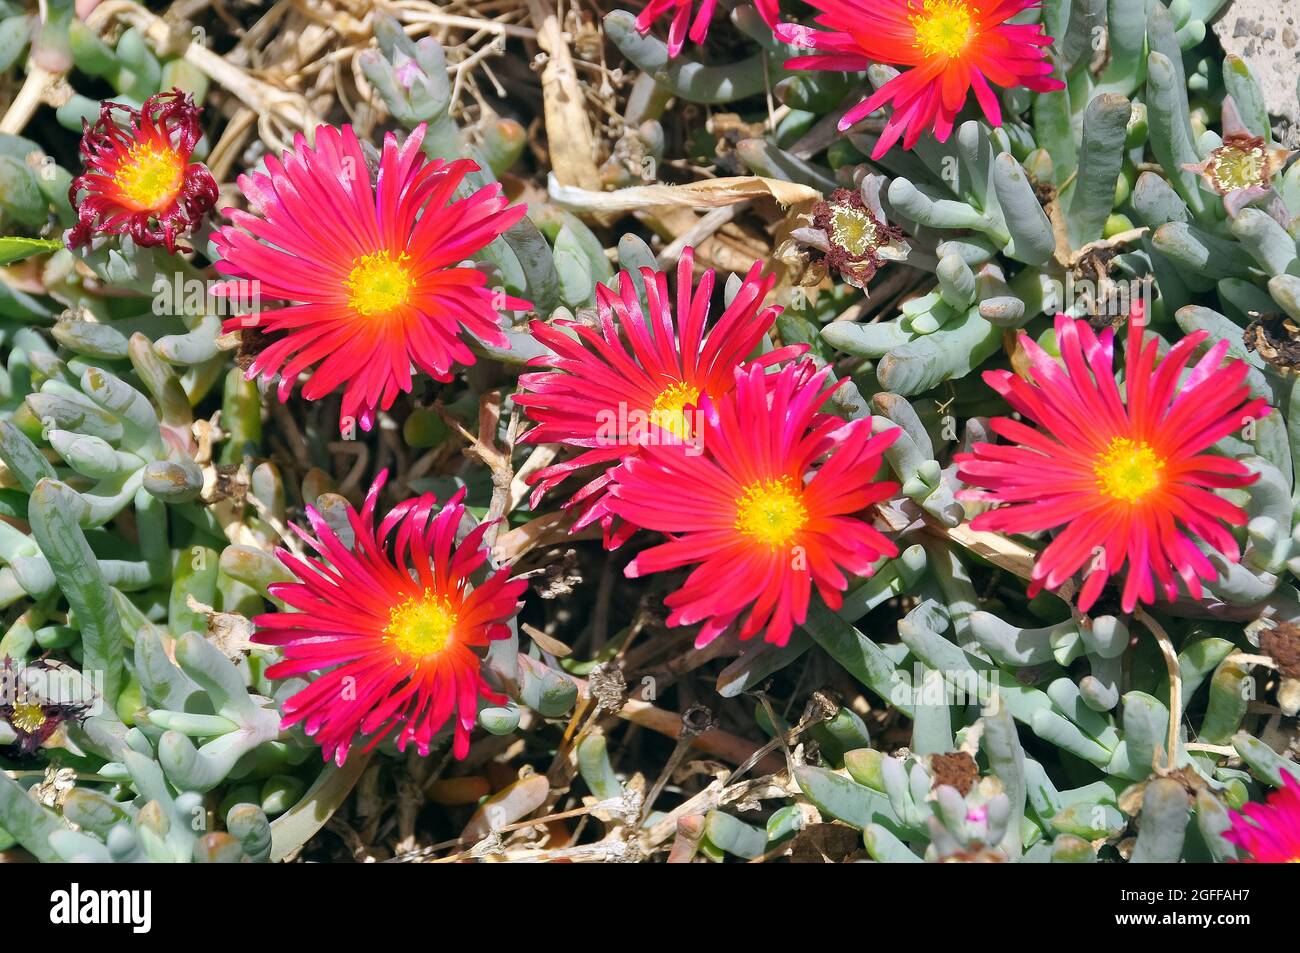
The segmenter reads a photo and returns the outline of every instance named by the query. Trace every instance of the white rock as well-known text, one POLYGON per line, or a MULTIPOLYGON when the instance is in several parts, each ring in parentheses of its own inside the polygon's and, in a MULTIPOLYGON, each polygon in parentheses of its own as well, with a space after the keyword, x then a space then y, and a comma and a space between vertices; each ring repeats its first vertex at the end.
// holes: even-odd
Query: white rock
POLYGON ((1243 57, 1263 90, 1266 105, 1270 114, 1287 118, 1292 124, 1300 124, 1300 106, 1297 102, 1297 84, 1300 79, 1300 4, 1290 0, 1234 0, 1214 23, 1213 28, 1226 51, 1243 57))

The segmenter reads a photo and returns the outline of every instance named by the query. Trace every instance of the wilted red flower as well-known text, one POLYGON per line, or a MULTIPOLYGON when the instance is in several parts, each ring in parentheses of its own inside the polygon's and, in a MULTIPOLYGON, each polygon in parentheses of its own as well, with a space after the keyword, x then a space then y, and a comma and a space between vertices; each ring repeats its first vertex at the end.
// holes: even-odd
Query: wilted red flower
POLYGON ((81 723, 90 711, 90 703, 58 697, 41 688, 42 684, 59 684, 58 677, 63 669, 59 663, 38 659, 20 668, 14 665, 13 659, 6 655, 0 665, 0 720, 9 726, 15 738, 9 746, 18 757, 30 756, 49 741, 60 727, 69 722, 81 723))
POLYGON ((84 121, 80 151, 87 171, 73 180, 68 194, 79 219, 67 236, 72 248, 88 244, 95 235, 127 234, 140 246, 164 245, 170 253, 177 251, 176 237, 192 230, 217 201, 218 186, 204 164, 188 161, 202 134, 199 123, 200 110, 187 94, 174 90, 150 96, 139 110, 117 102, 102 101, 100 117, 93 126, 84 121))
POLYGON ((1123 394, 1115 381, 1113 331, 1107 328, 1099 339, 1086 322, 1057 315, 1055 328, 1062 364, 1022 333, 1019 340, 1032 365, 1033 384, 1006 370, 986 371, 983 379, 1040 430, 1008 417, 991 420, 991 430, 1016 444, 976 443, 970 453, 955 454, 960 479, 983 490, 962 491, 961 498, 1006 504, 974 518, 973 528, 1010 533, 1029 533, 1064 527, 1036 559, 1029 592, 1056 588, 1081 568, 1086 574, 1077 604, 1086 613, 1108 580, 1127 568, 1121 597, 1124 611, 1155 600, 1157 584, 1169 601, 1177 598, 1179 576, 1193 598, 1201 598, 1201 580, 1213 581, 1219 574, 1192 537, 1198 537, 1230 561, 1240 558, 1237 543, 1224 524, 1245 525, 1247 513, 1212 490, 1246 486, 1257 478, 1242 461, 1205 452, 1225 436, 1270 412, 1264 399, 1249 400, 1244 361, 1223 362, 1230 343, 1220 340, 1183 376, 1190 359, 1209 334, 1199 330, 1183 337, 1157 365, 1157 340, 1143 341, 1141 320, 1129 320, 1123 394))
POLYGON ((738 636, 745 640, 765 629, 765 641, 785 645, 795 625, 804 623, 813 586, 830 609, 839 609, 849 575, 869 576, 880 557, 897 555, 897 546, 869 523, 866 511, 899 488, 895 483, 875 481, 883 452, 899 434, 895 428, 873 436, 870 418, 848 422, 820 411, 835 388, 827 385, 830 367, 815 370, 807 361, 772 372, 754 365, 735 371, 736 387, 715 401, 704 398, 703 454, 692 455, 677 445, 648 445, 613 472, 609 508, 637 526, 669 534, 670 540, 641 552, 625 570, 629 578, 694 565, 682 586, 666 598, 669 626, 703 623, 695 644, 705 645, 743 617, 738 636))
POLYGON ((528 309, 531 304, 487 288, 487 276, 477 268, 455 267, 493 241, 526 214, 524 205, 509 207, 497 183, 464 199, 451 200, 464 175, 478 167, 470 160, 429 161, 420 149, 426 126, 421 125, 399 146, 393 133, 386 136, 373 185, 363 150, 352 128, 318 127, 313 147, 300 135, 283 159, 266 158, 268 174, 250 173, 238 179, 256 214, 227 209, 234 225, 221 228, 213 238, 221 256, 215 267, 233 280, 216 285, 213 293, 246 298, 248 281, 257 281, 260 296, 298 304, 227 320, 226 331, 254 328, 272 338, 247 369, 248 377, 280 375, 279 397, 286 401, 302 371, 317 364, 302 392, 313 401, 344 385, 341 423, 357 420, 366 431, 372 427, 376 410, 389 408, 398 394, 412 389, 412 365, 439 381, 451 380, 453 366, 473 364, 475 357, 462 338, 462 328, 486 342, 503 348, 509 343, 497 320, 499 309, 528 309))
POLYGON ((356 735, 373 735, 365 751, 395 731, 400 751, 413 741, 421 755, 428 755, 431 738, 450 718, 454 720, 454 754, 461 759, 467 753, 480 694, 497 704, 506 701, 483 678, 475 649, 511 635, 508 625, 527 582, 510 580, 504 568, 472 588, 468 579, 485 564, 488 554, 481 541, 490 523, 481 523, 456 546, 455 538, 465 513, 462 490, 440 507, 431 493, 403 502, 375 525, 376 504, 388 473, 382 472, 371 487, 360 514, 349 508, 349 521, 356 540, 349 550, 314 508, 306 509, 314 535, 294 527, 300 537, 324 559, 300 558, 282 550, 277 554, 298 581, 270 586, 271 593, 297 611, 266 614, 253 619, 259 629, 252 641, 283 647, 285 659, 266 670, 269 677, 280 678, 320 672, 308 686, 284 702, 284 726, 300 723, 321 745, 324 757, 343 764, 356 735))
MULTIPOLYGON (((669 29, 667 44, 670 57, 676 57, 683 47, 686 38, 697 44, 704 43, 718 0, 701 0, 693 20, 691 14, 696 0, 650 0, 634 22, 640 33, 647 35, 655 21, 671 13, 672 19, 669 29)), ((754 6, 766 23, 775 25, 778 14, 778 0, 753 0, 754 6)))
POLYGON ((827 200, 817 202, 811 209, 812 225, 793 229, 791 237, 822 252, 826 266, 836 272, 848 284, 865 290, 885 261, 905 261, 911 251, 903 232, 888 222, 880 197, 886 178, 878 175, 865 175, 857 189, 835 189, 827 200))
MULTIPOLYGON (((574 531, 600 521, 608 547, 617 548, 636 528, 618 524, 606 505, 607 468, 649 441, 691 444, 698 440, 697 409, 703 396, 717 398, 734 386, 734 372, 759 345, 781 309, 761 305, 776 279, 760 276, 761 264, 756 261, 719 321, 706 330, 715 273, 706 270, 693 292, 693 249, 685 248, 678 264, 675 314, 665 273, 642 269, 650 315, 644 312, 630 274, 620 272, 618 294, 601 284, 595 288, 599 331, 579 322, 533 323, 531 333, 554 353, 529 362, 554 369, 521 375, 516 401, 538 425, 521 439, 528 443, 560 443, 583 451, 570 460, 539 470, 530 477, 534 508, 545 493, 579 470, 601 466, 601 471, 563 505, 579 514, 574 531)), ((754 359, 762 367, 802 353, 806 346, 780 348, 754 359)))
POLYGON ((888 102, 894 109, 870 157, 879 159, 903 136, 903 148, 911 149, 924 131, 932 131, 939 142, 946 142, 971 89, 991 125, 1002 125, 1001 107, 990 84, 1046 92, 1065 88, 1062 82, 1049 77, 1053 69, 1042 50, 1053 42, 1040 26, 1007 22, 1022 11, 1039 5, 1035 0, 807 0, 821 13, 814 20, 825 29, 820 31, 794 24, 780 23, 775 32, 782 41, 819 52, 785 61, 788 69, 862 72, 875 62, 910 67, 846 113, 838 125, 844 131, 888 102))
POLYGON ((1231 811, 1232 828, 1222 834, 1225 838, 1246 853, 1245 863, 1300 863, 1300 780, 1287 769, 1282 769, 1283 785, 1269 794, 1266 803, 1251 803, 1244 805, 1242 812, 1231 811))
POLYGON ((1230 217, 1236 217, 1246 206, 1258 203, 1284 227, 1290 227, 1291 212, 1273 187, 1274 180, 1296 152, 1269 143, 1262 137, 1254 135, 1246 125, 1233 98, 1225 96, 1221 108, 1222 137, 1219 146, 1211 151, 1200 164, 1183 163, 1181 167, 1200 175, 1203 188, 1222 197, 1225 210, 1230 217))

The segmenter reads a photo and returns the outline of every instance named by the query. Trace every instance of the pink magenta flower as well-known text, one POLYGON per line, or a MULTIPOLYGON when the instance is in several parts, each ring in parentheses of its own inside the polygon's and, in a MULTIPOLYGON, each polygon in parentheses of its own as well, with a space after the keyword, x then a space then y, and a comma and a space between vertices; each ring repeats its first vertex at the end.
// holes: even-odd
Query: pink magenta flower
POLYGON ((481 539, 490 523, 480 524, 457 546, 454 539, 465 513, 462 490, 440 507, 430 493, 399 504, 375 527, 375 508, 388 473, 382 472, 370 489, 360 514, 349 507, 348 517, 356 541, 349 549, 312 506, 306 509, 314 536, 294 526, 299 536, 322 558, 298 557, 282 549, 277 555, 297 581, 271 585, 270 592, 296 611, 266 614, 253 619, 259 630, 252 641, 283 647, 284 659, 266 670, 273 679, 318 673, 308 686, 284 702, 284 726, 300 723, 321 746, 324 757, 343 765, 356 735, 372 735, 366 751, 394 732, 400 751, 413 742, 421 755, 428 755, 432 736, 452 718, 456 758, 465 757, 480 695, 499 705, 506 700, 483 679, 476 649, 511 635, 507 622, 514 614, 527 582, 511 581, 503 568, 472 588, 468 580, 488 559, 481 539))
POLYGON ((1239 559, 1238 545, 1225 525, 1244 525, 1247 513, 1212 490, 1250 485, 1257 477, 1240 461, 1203 451, 1269 410, 1264 399, 1249 400, 1244 361, 1223 362, 1230 344, 1221 340, 1188 370, 1193 353, 1209 336, 1204 330, 1187 334, 1157 363, 1157 340, 1143 341, 1141 320, 1129 321, 1123 394, 1115 381, 1113 333, 1109 328, 1098 338, 1086 322, 1057 315, 1055 329, 1063 366, 1022 333, 1019 341, 1032 365, 1033 384, 1006 370, 986 371, 983 379, 1039 430, 1011 418, 994 418, 990 427, 1012 445, 981 443, 956 458, 959 478, 983 490, 963 491, 962 498, 1004 504, 975 518, 973 528, 1008 533, 1033 533, 1064 527, 1039 555, 1032 570, 1030 592, 1056 588, 1082 568, 1085 574, 1078 607, 1086 613, 1108 580, 1126 568, 1121 601, 1125 613, 1154 600, 1158 587, 1169 601, 1177 597, 1179 576, 1193 598, 1201 598, 1201 580, 1213 581, 1219 574, 1193 540, 1198 537, 1229 560, 1239 559))
POLYGON ((704 646, 740 619, 739 638, 748 639, 765 629, 765 641, 784 646, 794 626, 805 622, 812 587, 832 610, 840 608, 848 576, 869 576, 880 557, 898 555, 896 545, 869 524, 867 510, 896 491, 898 484, 875 481, 882 453, 897 437, 897 428, 872 436, 870 418, 847 422, 820 411, 835 388, 827 383, 830 367, 815 370, 807 361, 772 372, 754 365, 735 370, 736 386, 716 400, 704 399, 703 453, 693 455, 679 445, 649 444, 614 472, 610 507, 633 524, 670 535, 668 541, 641 552, 625 570, 629 578, 693 565, 682 587, 665 598, 669 626, 703 623, 695 644, 704 646))
POLYGON ((1233 827, 1222 836, 1246 853, 1245 863, 1300 863, 1300 780, 1287 769, 1282 772, 1283 786, 1271 792, 1264 803, 1249 803, 1243 807, 1242 812, 1230 811, 1233 827))
MULTIPOLYGON (((516 401, 538 425, 521 439, 527 443, 559 443, 580 450, 574 458, 538 471, 530 477, 534 509, 544 494, 577 471, 600 467, 599 471, 563 505, 577 514, 574 532, 600 521, 608 547, 616 548, 635 531, 635 525, 619 525, 607 505, 608 469, 650 439, 689 444, 697 439, 698 408, 703 397, 719 398, 735 385, 734 372, 759 345, 781 309, 761 305, 776 279, 760 276, 761 264, 756 261, 726 310, 711 328, 706 328, 714 283, 714 271, 707 270, 693 291, 693 250, 687 247, 678 262, 675 314, 665 273, 642 269, 649 314, 644 313, 630 273, 620 272, 618 294, 601 284, 596 287, 598 329, 575 321, 533 322, 531 333, 554 353, 529 362, 553 369, 521 375, 516 401)), ((754 359, 757 365, 766 366, 803 353, 805 345, 780 348, 754 359)))
MULTIPOLYGON (((676 57, 683 47, 686 37, 698 45, 705 41, 711 21, 717 5, 717 0, 701 0, 693 20, 691 15, 695 0, 650 0, 638 16, 634 24, 642 35, 649 33, 654 23, 666 15, 672 15, 667 44, 670 57, 676 57)), ((754 6, 767 25, 775 25, 778 14, 778 0, 754 0, 754 6)))
POLYGON ((892 104, 892 113, 870 157, 879 160, 902 136, 904 149, 911 149, 924 131, 932 131, 938 141, 946 142, 971 90, 991 125, 1002 125, 1001 107, 990 84, 1047 92, 1065 88, 1062 82, 1050 77, 1053 68, 1042 50, 1053 42, 1038 25, 1013 24, 1006 22, 1026 9, 1038 6, 1038 0, 808 0, 820 13, 814 18, 823 31, 784 22, 774 30, 781 40, 818 53, 786 60, 787 69, 861 72, 876 62, 908 68, 846 113, 838 125, 844 131, 887 103, 892 104))
POLYGON ((76 209, 78 221, 69 232, 68 241, 73 248, 88 244, 96 235, 128 234, 137 245, 148 247, 162 245, 170 252, 178 251, 177 237, 191 231, 217 202, 218 187, 207 167, 189 159, 202 134, 199 122, 200 111, 187 94, 174 90, 150 96, 139 110, 117 102, 102 101, 99 119, 92 125, 85 123, 80 149, 86 171, 72 181, 68 198, 76 209))
POLYGON ((243 298, 254 280, 260 296, 297 304, 228 320, 225 331, 253 328, 270 339, 248 368, 248 377, 280 375, 279 397, 286 401, 300 373, 317 364, 303 388, 303 397, 315 401, 343 385, 342 424, 358 419, 363 429, 371 429, 376 410, 390 408, 397 394, 412 389, 412 365, 439 381, 451 380, 453 366, 475 363, 461 328, 490 344, 504 347, 509 342, 498 324, 498 308, 527 309, 530 303, 492 291, 480 269, 456 266, 490 243, 525 215, 525 205, 509 207, 496 183, 466 198, 451 200, 465 175, 478 167, 471 160, 429 161, 420 149, 425 129, 422 124, 399 146, 393 133, 386 136, 373 185, 364 152, 352 128, 319 127, 312 147, 300 135, 281 160, 267 156, 268 174, 250 173, 238 180, 255 214, 227 209, 233 225, 221 228, 213 238, 221 256, 215 267, 233 280, 218 284, 213 293, 243 298))

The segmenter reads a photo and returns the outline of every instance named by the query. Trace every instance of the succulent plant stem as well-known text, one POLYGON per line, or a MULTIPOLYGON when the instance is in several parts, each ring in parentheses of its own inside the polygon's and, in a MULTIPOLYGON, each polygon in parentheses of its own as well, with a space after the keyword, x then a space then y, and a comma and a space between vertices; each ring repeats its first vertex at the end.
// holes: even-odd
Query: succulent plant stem
POLYGON ((1156 639, 1167 667, 1170 684, 1169 697, 1169 721, 1166 750, 1166 768, 1172 770, 1176 767, 1179 730, 1182 714, 1182 686, 1180 664, 1172 641, 1163 627, 1139 605, 1135 609, 1134 616, 1138 621, 1142 622, 1156 639))

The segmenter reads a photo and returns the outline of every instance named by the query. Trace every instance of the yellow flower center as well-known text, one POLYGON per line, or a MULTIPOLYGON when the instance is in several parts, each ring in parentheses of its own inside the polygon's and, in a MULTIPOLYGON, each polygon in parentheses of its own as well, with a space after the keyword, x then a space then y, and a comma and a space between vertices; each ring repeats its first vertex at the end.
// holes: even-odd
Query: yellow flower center
POLYGON ((651 422, 683 439, 688 438, 691 434, 690 422, 683 410, 688 405, 693 405, 699 400, 700 392, 697 388, 685 382, 676 382, 660 392, 655 399, 650 415, 651 422))
POLYGON ((1160 487, 1165 462, 1144 442, 1116 436, 1111 442, 1107 450, 1097 456, 1093 466, 1101 492, 1113 498, 1135 504, 1160 487))
POLYGON ((47 722, 47 717, 40 705, 29 702, 15 704, 9 720, 12 727, 17 730, 29 735, 36 733, 47 722))
POLYGON ((114 174, 113 180, 123 196, 140 209, 156 211, 165 208, 174 200, 182 185, 184 174, 184 163, 181 157, 171 149, 138 143, 130 148, 127 157, 114 174))
POLYGON ((1259 185, 1267 185, 1266 164, 1262 148, 1245 149, 1237 146, 1229 145, 1218 148, 1212 153, 1209 165, 1211 178, 1220 191, 1226 193, 1259 185))
POLYGON ((390 610, 390 622, 385 631, 384 641, 390 641, 403 655, 423 659, 440 653, 453 638, 458 617, 446 600, 429 590, 425 591, 419 599, 412 597, 390 610))
POLYGON ((357 258, 345 284, 348 290, 350 304, 355 311, 364 316, 387 313, 404 304, 409 300, 415 282, 406 263, 409 257, 405 252, 395 258, 385 250, 357 258))
POLYGON ((833 242, 855 257, 862 257, 877 246, 877 227, 871 216, 860 210, 852 207, 837 206, 832 211, 830 236, 833 242))
MULTIPOLYGON (((919 11, 908 18, 914 30, 914 46, 928 57, 935 56, 956 57, 964 51, 974 32, 974 24, 970 4, 965 0, 921 0, 919 11)), ((917 1, 913 0, 912 9, 917 9, 917 1)))
POLYGON ((786 546, 807 521, 807 512, 802 500, 802 489, 790 477, 773 480, 761 480, 746 487, 736 501, 737 511, 734 527, 747 536, 772 547, 786 546))

